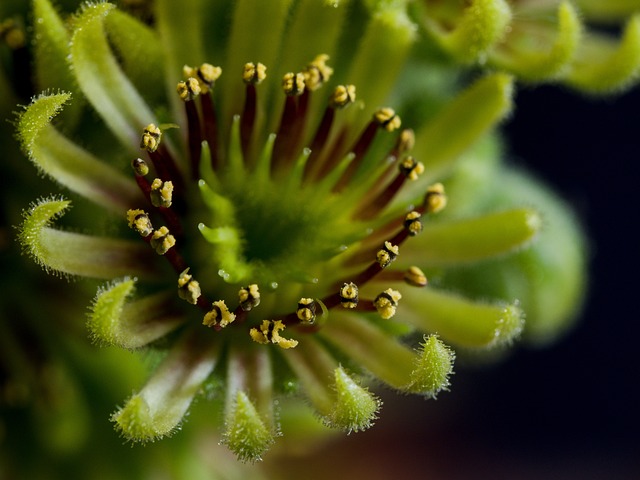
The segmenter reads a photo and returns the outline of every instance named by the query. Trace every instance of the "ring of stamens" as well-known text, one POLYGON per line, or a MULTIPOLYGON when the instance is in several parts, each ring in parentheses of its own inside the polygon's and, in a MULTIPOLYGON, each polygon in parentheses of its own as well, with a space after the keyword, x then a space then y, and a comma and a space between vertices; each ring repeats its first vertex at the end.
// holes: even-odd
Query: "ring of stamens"
MULTIPOLYGON (((322 299, 301 297, 294 312, 273 320, 265 320, 249 331, 251 338, 258 343, 278 345, 283 348, 293 348, 298 341, 282 337, 280 333, 288 325, 313 326, 317 329, 317 305, 321 306, 324 312, 339 305, 349 310, 376 311, 385 320, 395 315, 401 293, 389 287, 371 300, 359 298, 359 288, 387 268, 399 255, 399 245, 409 236, 414 236, 422 232, 421 214, 440 211, 446 203, 443 186, 438 184, 429 187, 422 206, 407 214, 399 223, 403 228, 393 236, 389 236, 375 252, 369 266, 322 299)), ((136 231, 161 255, 165 255, 178 274, 178 296, 190 303, 198 306, 205 311, 202 323, 219 331, 233 322, 243 323, 249 312, 260 305, 260 293, 257 283, 239 288, 237 308, 232 311, 222 299, 209 304, 202 294, 199 283, 193 276, 178 251, 176 238, 166 225, 154 230, 149 213, 139 209, 127 212, 128 225, 136 231)), ((176 85, 178 94, 185 104, 188 122, 188 136, 193 175, 197 175, 201 144, 204 136, 211 150, 211 160, 214 171, 218 168, 215 116, 210 91, 221 72, 220 67, 204 64, 196 68, 184 66, 185 80, 176 85), (199 107, 192 101, 199 96, 201 100, 199 107)), ((333 71, 326 63, 328 56, 320 55, 300 73, 289 73, 284 76, 282 85, 286 98, 281 125, 273 152, 273 164, 279 161, 286 165, 284 158, 297 150, 310 94, 327 81, 333 71)), ((148 152, 158 175, 151 183, 144 178, 150 171, 149 165, 141 158, 131 161, 137 182, 147 199, 165 219, 172 219, 172 229, 181 230, 180 222, 174 211, 174 183, 182 184, 183 179, 166 147, 161 145, 162 131, 151 123, 143 131, 140 146, 148 152)), ((335 111, 355 102, 355 85, 338 85, 329 99, 327 108, 312 142, 313 147, 302 178, 321 181, 331 170, 337 154, 325 146, 330 132, 335 111)), ((350 150, 354 158, 335 185, 334 191, 339 192, 346 187, 372 143, 376 130, 396 131, 402 122, 392 108, 380 108, 350 150)), ((248 155, 256 106, 256 86, 264 80, 267 68, 260 63, 246 63, 241 77, 246 85, 246 107, 241 117, 241 143, 243 154, 248 155)), ((405 179, 414 180, 424 171, 423 165, 410 156, 397 161, 398 174, 374 202, 374 211, 381 211, 395 195, 405 179)), ((391 272, 382 276, 404 281, 409 285, 420 287, 427 285, 426 275, 417 267, 411 267, 405 272, 391 272)), ((413 147, 414 137, 412 130, 406 129, 401 131, 386 159, 397 159, 413 147)), ((353 216, 367 218, 367 214, 356 209, 353 216)), ((391 169, 383 173, 388 180, 391 169)))

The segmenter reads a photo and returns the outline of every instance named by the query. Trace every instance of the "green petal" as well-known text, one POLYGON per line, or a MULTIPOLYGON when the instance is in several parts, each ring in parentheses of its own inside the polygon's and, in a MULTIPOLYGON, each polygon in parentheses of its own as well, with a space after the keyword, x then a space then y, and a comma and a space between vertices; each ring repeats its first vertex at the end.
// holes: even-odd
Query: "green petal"
MULTIPOLYGON (((206 59, 203 46, 204 33, 202 20, 206 11, 206 0, 182 0, 178 2, 174 0, 156 0, 155 5, 156 21, 162 44, 162 48, 165 58, 165 87, 167 91, 174 92, 177 84, 182 78, 182 65, 198 66, 206 61, 218 62, 219 58, 206 59)), ((170 99, 175 119, 184 117, 184 105, 177 95, 172 95, 170 99)))
POLYGON ((75 19, 71 45, 71 62, 78 84, 87 98, 125 148, 134 156, 137 152, 141 133, 144 127, 150 123, 158 123, 151 111, 129 79, 125 76, 111 50, 105 33, 105 18, 115 6, 108 3, 87 4, 75 19))
POLYGON ((144 245, 121 240, 80 234, 58 230, 48 226, 54 219, 64 214, 70 205, 68 200, 45 199, 35 204, 26 214, 19 232, 19 239, 25 251, 47 271, 94 278, 104 278, 108 279, 130 275, 136 275, 148 278, 157 276, 157 272, 151 250, 144 245))
POLYGON ((484 348, 508 344, 521 334, 524 323, 524 315, 521 309, 515 304, 491 304, 471 301, 458 295, 435 290, 431 288, 422 289, 407 289, 403 291, 403 303, 409 307, 402 310, 402 318, 422 331, 436 333, 447 342, 461 347, 484 348))
POLYGON ((625 28, 622 39, 617 45, 611 40, 593 35, 584 42, 567 80, 570 85, 590 93, 607 93, 623 90, 632 86, 637 80, 640 69, 640 15, 635 15, 630 19, 625 28))
MULTIPOLYGON (((527 81, 541 81, 555 78, 566 72, 578 50, 582 34, 582 25, 577 11, 569 2, 561 2, 558 11, 558 24, 556 36, 552 43, 549 37, 550 46, 546 49, 531 50, 528 46, 521 49, 518 45, 518 31, 514 28, 514 33, 505 40, 505 48, 496 50, 490 57, 490 63, 494 66, 508 71, 527 81)), ((525 31, 522 35, 527 36, 529 32, 525 31)))
POLYGON ((449 379, 453 372, 453 363, 456 355, 435 335, 430 335, 424 337, 424 343, 420 344, 421 349, 416 364, 416 369, 412 372, 411 379, 411 384, 408 389, 413 393, 419 393, 429 398, 435 398, 440 391, 447 390, 450 384, 449 379))
POLYGON ((493 192, 495 196, 493 203, 503 205, 526 202, 537 207, 544 216, 544 226, 535 243, 528 248, 516 254, 475 265, 446 271, 441 281, 445 286, 457 289, 474 298, 518 298, 523 309, 528 314, 523 337, 525 341, 540 344, 548 343, 567 331, 575 319, 584 299, 586 271, 586 249, 584 236, 569 206, 543 185, 520 172, 507 171, 502 173, 494 179, 497 185, 493 192))
POLYGON ((136 279, 126 278, 108 285, 98 291, 90 310, 87 324, 90 334, 95 341, 107 345, 115 345, 128 349, 135 349, 146 345, 162 337, 175 329, 184 322, 185 318, 172 311, 173 294, 161 293, 149 296, 139 300, 129 301, 135 290, 136 279))
POLYGON ((512 111, 513 77, 498 73, 489 75, 477 81, 450 103, 427 124, 416 133, 416 144, 413 154, 424 163, 429 178, 440 176, 450 170, 457 157, 482 137, 512 111))
POLYGON ((194 397, 200 390, 203 383, 213 371, 219 357, 219 342, 215 342, 207 335, 202 335, 199 330, 189 330, 172 349, 152 375, 140 392, 133 395, 126 404, 111 416, 116 428, 128 440, 145 443, 169 435, 178 428, 194 397))
POLYGON ((164 76, 163 64, 164 60, 161 41, 156 32, 133 17, 118 10, 114 10, 106 17, 105 25, 109 40, 116 53, 124 72, 147 101, 151 104, 164 102, 165 86, 160 80, 164 76))
POLYGON ((504 37, 512 17, 512 13, 508 3, 504 0, 473 0, 466 8, 452 31, 446 31, 434 22, 428 21, 426 26, 442 48, 459 61, 467 63, 483 61, 488 51, 499 41, 504 37))
POLYGON ((18 117, 18 135, 23 150, 39 169, 66 187, 96 203, 117 212, 122 212, 144 200, 132 179, 128 178, 109 166, 103 163, 59 133, 50 123, 70 99, 70 93, 60 93, 51 95, 40 95, 18 117))
POLYGON ((391 7, 381 7, 372 17, 361 40, 357 51, 350 61, 351 69, 345 77, 352 84, 356 85, 358 98, 366 102, 366 109, 351 109, 347 112, 347 116, 355 115, 360 111, 359 118, 368 121, 368 117, 374 109, 384 104, 397 80, 399 73, 416 38, 416 28, 402 8, 391 7))
MULTIPOLYGON (((35 37, 34 48, 34 66, 36 83, 39 90, 61 89, 74 93, 79 89, 68 64, 70 35, 63 20, 59 15, 49 0, 33 0, 34 30, 35 37)), ((76 118, 80 112, 81 103, 79 96, 70 108, 72 120, 76 118)))
POLYGON ((359 385, 340 367, 335 369, 334 375, 335 381, 334 386, 335 390, 336 402, 334 409, 328 420, 330 425, 344 430, 349 433, 353 431, 357 432, 370 428, 376 418, 381 405, 380 400, 365 388, 359 385))
POLYGON ((408 243, 400 252, 404 255, 398 259, 406 258, 415 263, 426 266, 440 266, 472 262, 507 253, 522 247, 532 240, 542 227, 542 220, 535 210, 527 208, 519 208, 475 217, 470 219, 432 223, 425 225, 424 231, 416 241, 408 243))
POLYGON ((333 408, 333 392, 328 384, 333 371, 339 366, 337 362, 320 343, 310 336, 303 341, 295 348, 280 352, 300 381, 304 392, 316 411, 323 417, 329 416, 333 408))
POLYGON ((238 390, 231 413, 227 418, 226 423, 226 430, 224 435, 223 442, 237 455, 238 459, 244 462, 251 462, 260 461, 263 455, 268 449, 274 441, 273 435, 269 428, 266 427, 252 402, 244 392, 238 390))
MULTIPOLYGON (((292 0, 275 0, 256 2, 252 0, 237 0, 234 5, 233 20, 227 46, 226 57, 223 69, 226 73, 220 79, 220 90, 225 92, 222 108, 223 118, 228 119, 234 115, 242 112, 238 109, 243 105, 244 91, 244 84, 240 79, 244 64, 248 62, 259 62, 267 66, 267 74, 277 80, 269 85, 280 85, 280 77, 286 73, 275 69, 277 61, 281 48, 291 48, 282 44, 282 38, 292 0)), ((270 104, 269 95, 275 93, 262 88, 261 96, 265 106, 270 104)), ((276 115, 269 115, 271 120, 277 120, 276 115)), ((272 125, 271 130, 276 128, 272 125)))
POLYGON ((326 340, 336 346, 357 363, 365 368, 382 381, 395 388, 404 389, 410 382, 410 377, 415 365, 415 354, 410 350, 384 331, 364 319, 351 315, 343 315, 332 313, 329 320, 320 333, 326 340))

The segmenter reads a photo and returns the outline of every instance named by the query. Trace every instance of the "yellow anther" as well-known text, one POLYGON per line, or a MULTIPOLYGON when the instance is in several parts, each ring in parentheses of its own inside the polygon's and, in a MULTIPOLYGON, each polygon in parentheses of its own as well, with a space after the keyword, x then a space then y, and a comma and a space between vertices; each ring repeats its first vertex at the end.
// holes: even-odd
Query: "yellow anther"
POLYGON ((270 343, 275 344, 284 349, 294 348, 298 343, 298 341, 293 339, 287 339, 279 335, 285 328, 284 323, 280 320, 263 320, 259 328, 254 327, 250 331, 250 337, 256 342, 262 344, 268 344, 270 343))
POLYGON ((408 156, 399 164, 399 168, 400 172, 404 174, 408 179, 413 180, 417 180, 424 171, 424 165, 420 162, 416 161, 412 156, 408 156))
POLYGON ((418 287, 423 287, 427 285, 427 280, 426 276, 422 270, 416 266, 412 266, 404 273, 404 279, 407 284, 418 287))
POLYGON ((158 229, 154 231, 150 240, 150 243, 158 255, 163 255, 171 248, 175 245, 176 241, 174 236, 169 233, 169 229, 165 226, 163 226, 158 229))
POLYGON ((357 305, 359 300, 358 293, 358 286, 351 282, 349 283, 344 283, 339 292, 340 302, 344 308, 355 308, 357 305))
POLYGON ((178 282, 178 294, 181 299, 185 300, 190 303, 195 305, 200 297, 201 293, 199 282, 193 278, 193 277, 189 272, 189 268, 187 268, 179 275, 178 282))
POLYGON ((212 306, 212 310, 205 314, 202 324, 210 327, 216 326, 225 327, 234 321, 236 317, 235 314, 230 311, 223 300, 213 302, 212 306))
POLYGON ((16 50, 25 46, 26 44, 26 36, 24 30, 21 25, 13 19, 8 19, 0 23, 0 41, 4 41, 11 50, 16 50))
POLYGON ((424 202, 425 206, 426 213, 436 213, 444 209, 447 203, 447 198, 444 187, 441 183, 437 183, 428 187, 424 202))
POLYGON ((150 197, 151 203, 156 207, 162 207, 166 208, 170 207, 172 203, 173 183, 170 181, 163 181, 159 178, 155 178, 151 184, 150 197))
POLYGON ((298 319, 304 324, 314 324, 316 317, 316 305, 314 299, 310 298, 301 298, 298 303, 298 307, 296 313, 298 319))
POLYGON ((385 241, 383 247, 377 252, 376 259, 381 268, 385 268, 396 259, 397 255, 399 254, 399 250, 398 246, 392 245, 390 241, 385 241))
POLYGON ((402 297, 399 291, 389 288, 378 295, 375 299, 373 303, 376 309, 380 315, 383 319, 389 319, 395 315, 398 302, 402 297))
POLYGON ((401 120, 399 116, 395 112, 393 109, 386 107, 377 110, 374 115, 374 120, 382 127, 389 132, 391 132, 397 129, 401 126, 401 120))
POLYGON ((260 294, 259 289, 257 284, 252 284, 248 286, 241 288, 238 293, 240 307, 245 311, 249 311, 256 307, 260 304, 260 294))
POLYGON ((284 92, 288 96, 296 96, 300 95, 304 92, 305 86, 305 81, 303 73, 290 73, 285 74, 282 81, 282 85, 284 92))
POLYGON ((185 65, 183 68, 183 76, 187 82, 192 78, 196 79, 198 81, 201 93, 205 94, 209 92, 213 86, 215 82, 220 76, 222 72, 222 68, 205 63, 196 68, 185 65))
POLYGON ((422 228, 423 228, 421 220, 421 215, 418 211, 413 211, 406 215, 404 222, 404 227, 408 232, 410 236, 415 236, 422 232, 422 228))
POLYGON ((306 87, 311 91, 317 90, 319 88, 326 82, 327 82, 333 73, 333 69, 326 64, 329 56, 325 54, 320 54, 312 62, 308 64, 306 68, 303 72, 306 87))
POLYGON ((397 149, 400 154, 412 150, 415 144, 415 132, 411 129, 403 129, 399 135, 397 149))
POLYGON ((136 209, 129 209, 127 213, 128 226, 137 232, 143 237, 147 237, 149 235, 153 232, 153 227, 148 215, 144 210, 136 209))
POLYGON ((343 108, 349 105, 355 101, 356 97, 356 87, 353 85, 338 85, 335 89, 329 101, 331 107, 336 108, 343 108))
POLYGON ((131 164, 134 171, 137 176, 146 176, 149 172, 149 168, 147 164, 144 160, 140 158, 137 158, 133 160, 131 164))
POLYGON ((150 152, 155 152, 159 146, 161 141, 162 136, 162 132, 157 126, 153 124, 149 124, 143 131, 142 137, 141 139, 140 148, 144 149, 150 152))
POLYGON ((266 77, 266 66, 261 63, 253 63, 251 62, 244 65, 243 74, 243 81, 248 84, 252 84, 256 85, 261 83, 266 77))
POLYGON ((184 102, 190 101, 197 97, 202 91, 199 80, 193 77, 191 77, 186 80, 178 83, 176 89, 179 96, 184 102))

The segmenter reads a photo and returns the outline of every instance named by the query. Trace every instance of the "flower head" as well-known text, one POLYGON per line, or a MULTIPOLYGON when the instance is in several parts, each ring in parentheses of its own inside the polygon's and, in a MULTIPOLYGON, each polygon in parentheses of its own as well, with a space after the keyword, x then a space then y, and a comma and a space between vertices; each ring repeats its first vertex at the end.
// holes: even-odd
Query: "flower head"
MULTIPOLYGON (((175 432, 197 393, 214 381, 225 385, 212 395, 224 403, 223 442, 243 460, 256 461, 281 433, 274 404, 278 396, 293 390, 306 397, 324 424, 350 432, 371 427, 382 404, 362 380, 370 377, 394 389, 433 398, 448 387, 455 355, 449 346, 484 349, 509 344, 523 331, 524 314, 516 301, 478 302, 428 285, 428 272, 438 276, 446 268, 503 255, 528 245, 543 225, 536 209, 515 207, 464 218, 437 219, 449 202, 445 186, 434 178, 452 172, 452 160, 509 112, 512 77, 497 73, 477 80, 414 134, 393 108, 382 105, 416 36, 402 5, 376 3, 360 25, 362 33, 352 47, 344 45, 348 12, 343 5, 304 1, 294 10, 288 1, 235 1, 229 35, 205 35, 199 2, 157 1, 153 11, 156 31, 108 3, 86 4, 73 19, 71 31, 53 35, 62 22, 47 0, 35 0, 39 43, 57 45, 72 69, 57 68, 51 73, 66 91, 36 97, 18 118, 18 134, 24 151, 39 168, 69 190, 97 205, 112 223, 106 236, 63 230, 50 225, 68 211, 72 202, 57 196, 39 200, 26 213, 19 235, 25 250, 46 269, 57 273, 110 280, 97 291, 87 325, 96 342, 130 349, 157 348, 166 354, 143 388, 111 416, 117 428, 128 440, 146 442, 175 432), (73 97, 83 98, 100 117, 99 136, 93 153, 71 140, 51 123, 73 97), (308 39, 318 21, 327 25, 320 38, 308 39)), ((65 111, 82 132, 82 108, 65 111)))

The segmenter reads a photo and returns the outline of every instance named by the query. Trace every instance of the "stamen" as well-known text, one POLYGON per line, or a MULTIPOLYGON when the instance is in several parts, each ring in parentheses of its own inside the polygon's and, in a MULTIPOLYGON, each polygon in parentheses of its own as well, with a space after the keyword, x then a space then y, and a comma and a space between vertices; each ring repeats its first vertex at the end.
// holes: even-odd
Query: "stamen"
POLYGON ((400 127, 401 123, 400 117, 390 108, 387 107, 378 109, 374 114, 373 118, 369 123, 356 142, 351 150, 356 156, 334 188, 334 191, 339 192, 343 190, 351 181, 361 165, 366 153, 374 139, 378 128, 383 127, 386 131, 391 132, 400 127))
POLYGON ((213 302, 211 310, 204 315, 203 324, 209 327, 216 327, 219 329, 224 328, 236 319, 235 313, 230 312, 223 299, 218 301, 213 302))
MULTIPOLYGON (((217 121, 213 99, 211 92, 216 81, 220 76, 222 72, 222 68, 205 63, 196 68, 185 65, 183 68, 183 75, 186 79, 195 78, 198 82, 200 89, 200 103, 202 111, 203 123, 203 135, 209 146, 211 154, 211 161, 214 171, 218 166, 218 162, 217 121)), ((190 150, 193 162, 193 156, 197 155, 196 165, 200 159, 201 148, 190 144, 190 150)), ((197 169, 195 164, 192 173, 194 179, 197 178, 197 169)), ((195 115, 194 121, 198 118, 196 114, 187 112, 189 122, 189 115, 195 115)), ((194 139, 189 141, 195 142, 200 135, 196 135, 194 139)))
POLYGON ((411 211, 405 218, 404 227, 410 236, 415 236, 422 232, 423 226, 421 220, 421 214, 416 211, 411 211))
POLYGON ((424 171, 424 166, 421 162, 417 162, 412 156, 408 156, 400 163, 399 168, 401 173, 406 177, 411 180, 417 180, 424 171))
POLYGON ((189 303, 195 305, 198 303, 198 299, 201 295, 201 289, 198 281, 194 279, 192 275, 189 272, 189 268, 187 268, 179 275, 178 282, 178 294, 181 299, 185 300, 189 303))
POLYGON ((352 282, 348 283, 344 283, 339 292, 339 297, 341 305, 345 308, 351 309, 356 307, 358 303, 358 288, 356 284, 352 282))
POLYGON ((239 291, 238 295, 239 297, 239 303, 242 310, 246 312, 251 311, 255 307, 257 307, 260 303, 260 294, 259 289, 257 284, 252 284, 246 287, 242 287, 239 291))
POLYGON ((148 215, 144 210, 136 209, 131 209, 127 211, 127 218, 129 227, 136 231, 143 237, 147 237, 153 233, 153 227, 148 215))
POLYGON ((166 226, 163 226, 153 232, 150 241, 151 246, 152 246, 158 255, 165 255, 176 243, 175 237, 171 234, 166 226))
POLYGON ((294 348, 298 343, 298 341, 293 339, 288 339, 281 337, 279 332, 285 329, 284 323, 280 320, 263 320, 259 328, 252 328, 249 333, 253 341, 262 344, 266 344, 273 343, 284 349, 294 348))
POLYGON ((377 252, 376 256, 376 260, 381 269, 385 268, 393 262, 397 257, 399 253, 399 249, 397 245, 393 245, 390 241, 386 241, 381 249, 377 252))
POLYGON ((137 158, 132 161, 132 167, 135 172, 135 176, 137 184, 147 200, 155 207, 157 208, 176 236, 182 235, 182 227, 180 220, 175 212, 168 208, 172 205, 173 195, 173 183, 169 181, 164 182, 157 177, 151 185, 144 176, 148 174, 149 168, 144 160, 137 158))
POLYGON ((395 315, 398 302, 402 297, 399 291, 390 288, 380 293, 374 300, 373 304, 380 315, 384 319, 390 319, 395 315))
POLYGON ((328 139, 335 116, 336 109, 341 109, 346 107, 355 101, 356 95, 355 85, 340 85, 335 88, 327 106, 317 130, 310 144, 311 154, 306 165, 304 175, 305 179, 316 174, 316 167, 321 164, 320 159, 324 153, 323 148, 328 139))
POLYGON ((426 286, 428 282, 424 272, 416 266, 411 266, 405 271, 394 270, 388 269, 383 271, 376 277, 376 281, 383 282, 402 282, 402 281, 411 286, 420 288, 426 286))
POLYGON ((153 163, 159 177, 164 180, 172 180, 178 190, 182 191, 183 187, 183 179, 173 159, 166 148, 161 144, 162 132, 155 124, 149 124, 143 131, 141 139, 140 148, 147 151, 153 163))
POLYGON ((287 97, 293 97, 301 95, 305 89, 305 77, 303 73, 296 73, 290 72, 284 75, 282 83, 283 90, 287 97))
POLYGON ((314 299, 310 298, 301 298, 298 303, 298 307, 296 311, 296 315, 302 324, 307 325, 311 325, 315 322, 316 318, 316 304, 314 299))
POLYGON ((412 286, 419 287, 423 287, 427 285, 427 280, 426 276, 422 270, 416 266, 411 266, 404 274, 404 279, 406 283, 412 286))
POLYGON ((202 91, 200 83, 196 78, 191 77, 184 81, 180 81, 177 85, 176 89, 180 99, 186 102, 189 102, 195 99, 202 91))
POLYGON ((243 76, 243 80, 246 85, 245 92, 245 101, 240 126, 241 142, 244 158, 248 159, 250 154, 251 140, 256 117, 257 103, 257 93, 256 86, 260 84, 266 77, 266 67, 261 63, 246 63, 244 67, 243 76))
POLYGON ((374 115, 374 120, 382 127, 388 132, 392 132, 397 129, 401 126, 401 118, 397 115, 393 109, 386 107, 377 110, 374 115))
MULTIPOLYGON (((198 165, 200 161, 202 145, 202 129, 198 112, 196 107, 193 101, 202 91, 199 80, 193 77, 191 77, 184 81, 179 82, 177 86, 177 91, 180 97, 185 103, 186 116, 187 116, 189 154, 191 169, 192 179, 197 180, 199 173, 198 165)), ((215 148, 215 144, 211 146, 212 151, 215 148)))
POLYGON ((353 85, 338 85, 335 89, 329 101, 329 106, 332 108, 344 108, 351 104, 355 102, 356 96, 356 87, 353 85))
POLYGON ((143 130, 143 134, 141 139, 140 148, 144 149, 151 153, 156 151, 160 144, 161 139, 162 135, 162 131, 154 124, 150 124, 143 130))
POLYGON ((329 56, 325 54, 319 54, 312 62, 308 64, 306 68, 303 72, 306 88, 312 91, 319 89, 325 82, 327 82, 333 73, 333 69, 326 64, 329 56))
POLYGON ((149 168, 147 164, 144 160, 140 158, 137 158, 132 161, 132 167, 137 177, 142 177, 146 176, 149 172, 149 168))
POLYGON ((156 207, 168 208, 172 205, 173 183, 170 181, 163 181, 157 177, 151 184, 150 189, 150 198, 152 205, 156 207))
POLYGON ((355 218, 361 218, 367 220, 375 217, 390 203, 403 185, 406 179, 414 181, 418 179, 420 175, 424 172, 424 166, 421 162, 417 162, 411 155, 398 164, 399 172, 391 183, 383 190, 379 194, 375 199, 363 205, 354 215, 355 218))
POLYGON ((447 201, 447 197, 445 193, 444 187, 441 183, 437 183, 428 187, 423 203, 423 207, 427 213, 437 213, 446 207, 447 201))
POLYGON ((298 118, 298 106, 297 97, 301 95, 305 91, 304 76, 302 73, 288 73, 283 76, 282 87, 286 97, 279 128, 276 135, 273 151, 272 171, 276 170, 291 159, 293 150, 295 145, 296 122, 298 118))
POLYGON ((212 88, 215 82, 220 76, 222 72, 221 68, 207 63, 205 63, 196 68, 185 65, 183 68, 183 77, 186 79, 194 78, 198 81, 201 93, 204 94, 208 93, 212 88))

